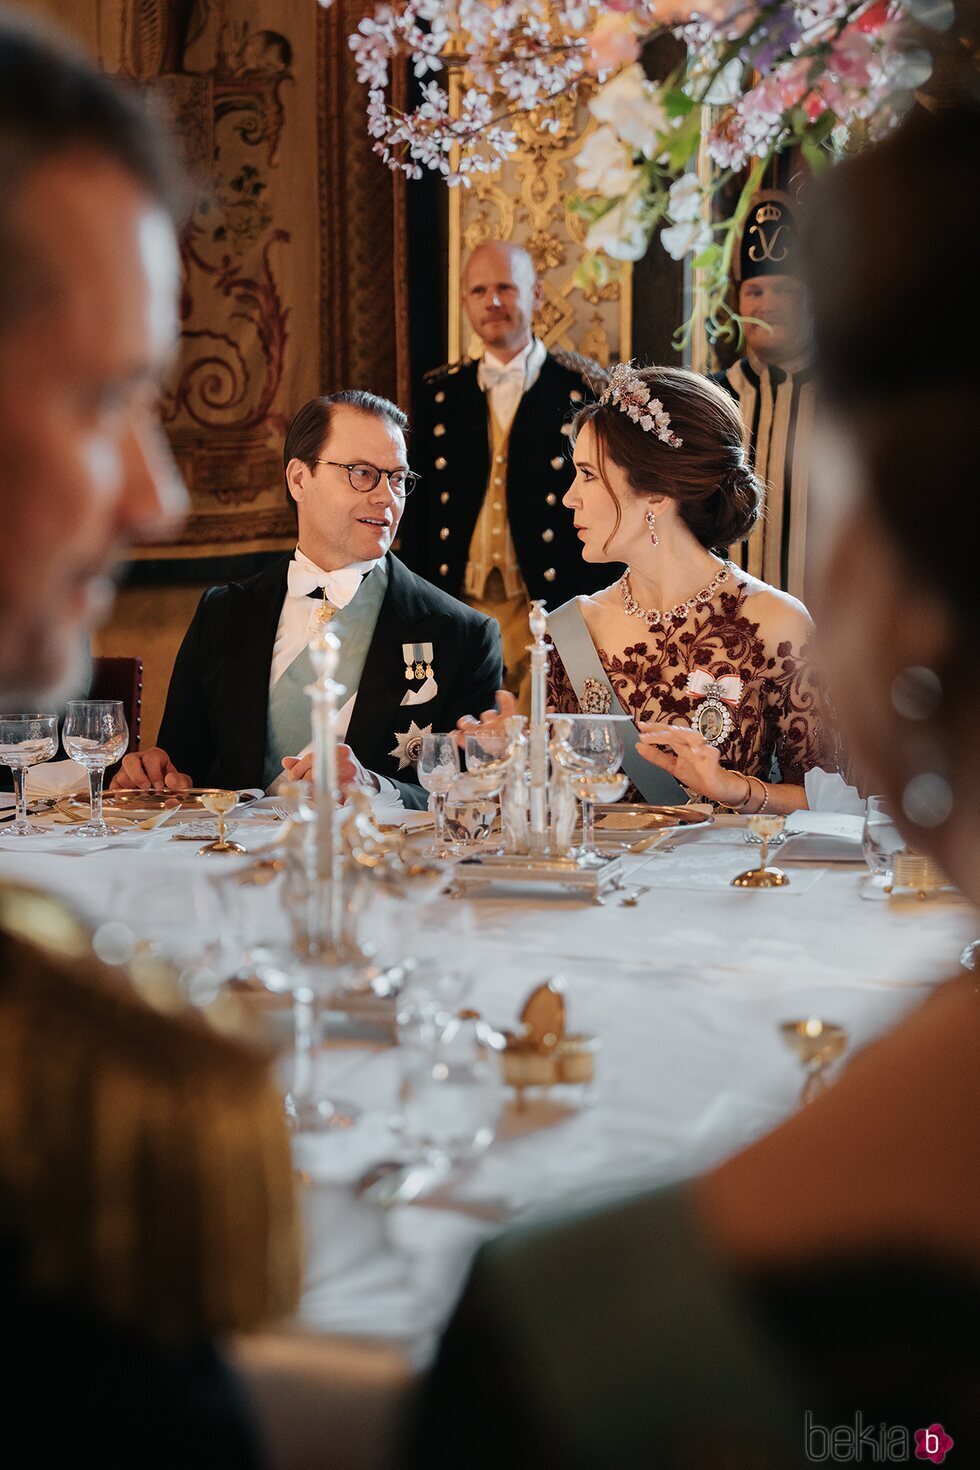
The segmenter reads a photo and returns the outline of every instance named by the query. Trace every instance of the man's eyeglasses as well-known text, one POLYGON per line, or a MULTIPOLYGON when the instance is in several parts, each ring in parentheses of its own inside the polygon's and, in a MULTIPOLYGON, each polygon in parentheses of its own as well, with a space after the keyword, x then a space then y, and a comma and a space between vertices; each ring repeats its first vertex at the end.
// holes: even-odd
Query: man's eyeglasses
POLYGON ((418 473, 408 469, 382 470, 370 464, 361 462, 349 464, 316 459, 315 463, 346 469, 350 487, 360 493, 368 493, 376 488, 384 475, 392 493, 399 498, 404 498, 412 492, 420 477, 418 473))

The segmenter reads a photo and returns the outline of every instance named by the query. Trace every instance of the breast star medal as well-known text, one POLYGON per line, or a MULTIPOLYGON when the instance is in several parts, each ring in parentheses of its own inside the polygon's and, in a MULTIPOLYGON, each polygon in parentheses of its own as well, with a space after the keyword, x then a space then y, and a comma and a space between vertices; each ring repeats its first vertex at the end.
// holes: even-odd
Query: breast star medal
POLYGON ((738 676, 726 675, 715 678, 705 670, 693 670, 688 677, 685 692, 701 700, 692 716, 693 727, 699 732, 706 743, 719 749, 729 737, 734 727, 734 715, 744 691, 744 683, 738 676))
POLYGON ((421 752, 421 744, 423 735, 432 733, 431 723, 422 729, 412 721, 407 732, 400 734, 396 733, 396 747, 389 751, 389 755, 398 759, 398 770, 417 765, 421 752))

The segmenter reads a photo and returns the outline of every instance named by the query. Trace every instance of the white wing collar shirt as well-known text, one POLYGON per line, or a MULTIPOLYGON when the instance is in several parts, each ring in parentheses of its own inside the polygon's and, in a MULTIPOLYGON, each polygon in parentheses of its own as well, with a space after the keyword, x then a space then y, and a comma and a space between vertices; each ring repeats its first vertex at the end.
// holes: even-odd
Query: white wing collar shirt
POLYGON ((485 349, 479 365, 477 377, 479 386, 490 398, 494 415, 502 427, 509 429, 522 397, 537 381, 547 355, 544 345, 538 338, 534 339, 508 363, 501 362, 490 349, 485 349))
MULTIPOLYGON (((321 601, 309 594, 319 591, 325 592, 327 601, 338 610, 345 608, 353 599, 365 577, 380 563, 381 558, 353 564, 334 571, 323 571, 297 547, 287 570, 287 592, 280 615, 273 648, 269 688, 271 692, 287 670, 307 647, 316 627, 321 601)), ((371 772, 378 793, 384 804, 402 805, 397 789, 387 778, 371 772)), ((338 712, 336 729, 340 740, 345 741, 356 693, 338 712)), ((312 747, 308 743, 305 748, 294 752, 298 757, 307 754, 312 747)), ((278 777, 270 789, 277 789, 283 777, 278 777)))
POLYGON ((332 572, 326 572, 309 559, 297 547, 288 568, 287 594, 281 611, 274 644, 270 675, 270 691, 285 671, 308 644, 315 630, 320 602, 308 594, 321 589, 325 590, 327 599, 335 608, 342 609, 352 600, 363 579, 378 563, 378 559, 351 565, 332 572))

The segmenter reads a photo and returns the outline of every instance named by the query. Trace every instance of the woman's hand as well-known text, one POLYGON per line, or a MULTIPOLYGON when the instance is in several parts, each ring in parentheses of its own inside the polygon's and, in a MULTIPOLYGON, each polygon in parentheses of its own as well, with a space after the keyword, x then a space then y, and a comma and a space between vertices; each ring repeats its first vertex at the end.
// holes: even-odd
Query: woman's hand
POLYGON ((724 805, 738 805, 746 800, 748 794, 745 777, 721 767, 719 750, 708 744, 699 732, 689 727, 642 721, 639 725, 641 736, 637 748, 643 758, 666 771, 691 792, 724 805))

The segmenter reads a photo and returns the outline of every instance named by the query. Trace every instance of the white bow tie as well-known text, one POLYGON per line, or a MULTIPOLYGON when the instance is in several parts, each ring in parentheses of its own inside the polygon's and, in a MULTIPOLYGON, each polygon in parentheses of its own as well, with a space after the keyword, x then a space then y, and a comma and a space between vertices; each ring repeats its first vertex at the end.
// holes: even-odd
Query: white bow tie
POLYGON ((513 383, 523 387, 525 376, 525 365, 523 360, 516 360, 502 367, 493 366, 484 360, 481 364, 480 371, 480 385, 485 391, 490 390, 503 383, 513 383))
POLYGON ((352 600, 360 585, 364 575, 364 568, 358 564, 327 573, 315 567, 308 567, 294 560, 288 565, 288 593, 290 597, 302 598, 319 589, 323 589, 329 602, 336 608, 344 608, 352 600))

